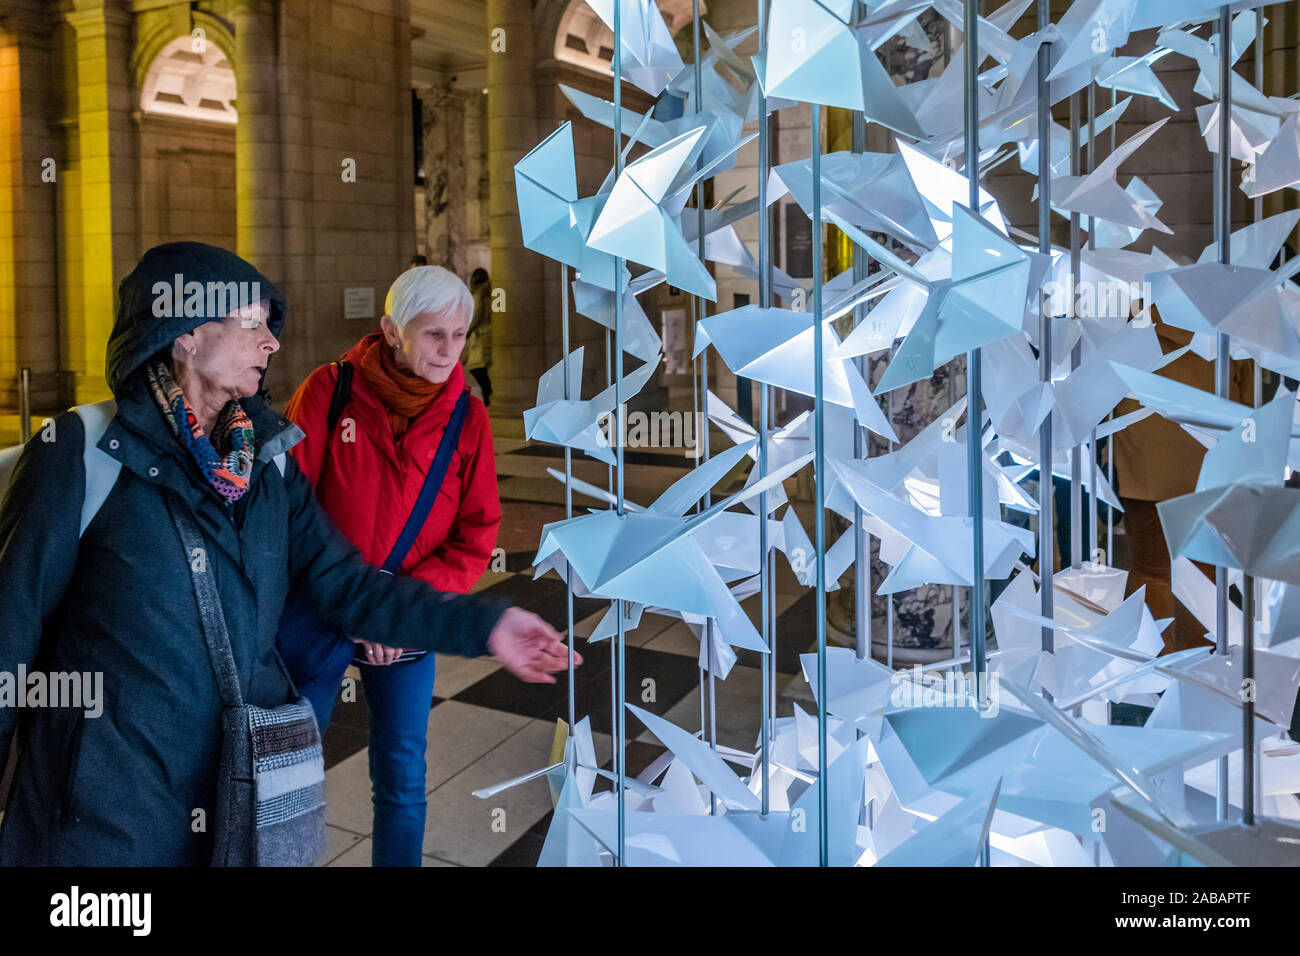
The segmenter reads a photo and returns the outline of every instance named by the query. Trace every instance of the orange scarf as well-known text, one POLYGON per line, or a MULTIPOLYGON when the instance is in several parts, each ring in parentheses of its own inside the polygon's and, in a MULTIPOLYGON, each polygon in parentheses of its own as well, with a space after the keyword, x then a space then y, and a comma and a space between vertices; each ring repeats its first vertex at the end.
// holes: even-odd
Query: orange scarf
POLYGON ((414 418, 430 406, 446 384, 430 382, 407 371, 397 364, 393 347, 387 343, 381 332, 368 344, 360 362, 360 369, 368 384, 385 405, 395 440, 400 440, 414 418))

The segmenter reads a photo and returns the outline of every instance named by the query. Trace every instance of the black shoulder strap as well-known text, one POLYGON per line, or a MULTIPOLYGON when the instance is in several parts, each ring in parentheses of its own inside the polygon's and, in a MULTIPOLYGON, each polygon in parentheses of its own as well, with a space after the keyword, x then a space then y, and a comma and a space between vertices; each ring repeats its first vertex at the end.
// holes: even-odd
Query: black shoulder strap
POLYGON ((338 368, 338 373, 328 413, 327 424, 327 435, 332 435, 350 398, 353 375, 353 367, 351 363, 345 360, 340 360, 336 364, 338 368))
POLYGON ((166 505, 185 551, 185 559, 191 570, 191 582, 200 614, 201 627, 223 705, 227 707, 243 707, 236 667, 220 600, 213 574, 201 558, 205 547, 202 534, 197 525, 182 508, 174 503, 170 495, 165 495, 166 505))
POLYGON ((451 456, 457 446, 469 405, 469 392, 467 388, 458 398, 445 429, 434 459, 427 474, 416 503, 403 529, 381 569, 389 574, 395 574, 407 555, 430 512, 449 466, 451 456))

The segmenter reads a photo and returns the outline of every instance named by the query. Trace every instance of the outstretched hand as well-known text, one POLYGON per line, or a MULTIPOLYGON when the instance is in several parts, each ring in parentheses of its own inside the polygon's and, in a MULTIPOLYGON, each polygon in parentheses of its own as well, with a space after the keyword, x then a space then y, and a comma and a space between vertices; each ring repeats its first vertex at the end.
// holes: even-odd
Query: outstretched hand
MULTIPOLYGON (((553 673, 565 670, 568 665, 568 649, 563 641, 563 636, 537 615, 512 606, 499 619, 488 640, 488 651, 518 678, 526 682, 556 683, 553 673)), ((582 656, 574 651, 574 666, 582 664, 582 656)))

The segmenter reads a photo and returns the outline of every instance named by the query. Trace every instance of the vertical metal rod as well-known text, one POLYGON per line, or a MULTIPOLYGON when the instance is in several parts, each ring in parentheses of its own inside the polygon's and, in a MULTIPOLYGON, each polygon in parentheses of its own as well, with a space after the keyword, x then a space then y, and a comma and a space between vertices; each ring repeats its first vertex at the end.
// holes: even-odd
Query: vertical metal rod
POLYGON ((707 719, 707 687, 705 679, 706 668, 702 667, 698 667, 698 684, 700 703, 700 720, 701 734, 703 734, 707 719))
MULTIPOLYGON (((616 648, 614 700, 617 716, 615 727, 615 764, 617 799, 617 865, 623 866, 626 858, 625 680, 625 603, 620 599, 615 602, 616 623, 616 648)), ((616 510, 621 520, 625 512, 624 475, 626 422, 622 391, 623 371, 623 285, 624 259, 616 258, 614 263, 615 283, 614 365, 615 405, 617 426, 616 461, 616 510)), ((614 57, 613 61, 614 103, 615 178, 622 173, 621 52, 622 25, 620 13, 621 2, 614 2, 614 57)))
MULTIPOLYGON (((951 610, 952 618, 951 629, 954 660, 961 656, 960 595, 961 588, 955 585, 951 589, 951 610)), ((947 405, 950 409, 956 401, 955 362, 949 368, 946 385, 947 397, 947 405)))
MULTIPOLYGON (((715 632, 713 618, 706 620, 705 636, 707 651, 709 696, 708 723, 708 737, 711 750, 716 753, 718 748, 716 701, 717 694, 716 675, 718 665, 715 653, 715 632)), ((719 803, 715 792, 710 790, 710 815, 717 815, 719 803)))
MULTIPOLYGON (((702 49, 700 6, 699 0, 693 0, 693 39, 694 61, 693 68, 695 111, 697 116, 702 113, 702 49)), ((705 263, 706 253, 704 187, 702 179, 695 186, 697 225, 697 253, 701 263, 705 263)), ((706 407, 708 388, 708 366, 707 351, 699 355, 701 380, 699 396, 702 407, 706 407)), ((703 460, 707 461, 709 457, 709 431, 706 418, 706 425, 696 437, 697 449, 702 445, 703 460)), ((707 316, 707 304, 703 296, 695 296, 697 324, 707 316)), ((706 489, 704 497, 706 508, 711 502, 711 491, 706 489)))
MULTIPOLYGON (((761 626, 762 640, 768 652, 760 656, 762 692, 760 737, 761 815, 770 814, 771 726, 774 710, 772 703, 775 695, 772 632, 774 624, 771 602, 773 587, 770 551, 768 495, 764 492, 759 495, 759 535, 761 626)), ((758 194, 759 216, 758 231, 758 305, 764 309, 771 307, 771 290, 769 268, 770 256, 768 230, 767 185, 769 162, 769 128, 765 95, 758 83, 758 141, 759 155, 758 194)), ((758 465, 760 478, 766 476, 768 468, 769 386, 764 381, 760 386, 758 426, 758 465)), ((758 0, 758 41, 760 53, 766 51, 766 0, 758 0)))
MULTIPOLYGON (((702 733, 706 732, 711 749, 716 752, 716 661, 714 653, 714 620, 710 618, 705 621, 704 643, 707 663, 708 705, 708 724, 702 723, 702 733)), ((693 68, 695 113, 702 113, 702 55, 701 23, 699 0, 692 0, 694 64, 693 68)), ((697 255, 703 264, 706 256, 705 214, 703 181, 698 181, 695 187, 697 226, 697 255)), ((698 422, 700 408, 707 408, 708 382, 708 355, 705 351, 698 356, 699 376, 699 405, 692 410, 698 422)), ((702 460, 707 461, 709 457, 709 433, 706 415, 706 423, 696 436, 697 449, 702 451, 702 460)), ((707 306, 703 296, 694 296, 696 328, 706 316, 707 306)), ((717 795, 710 791, 710 814, 716 815, 718 807, 717 795)), ((701 506, 706 509, 711 503, 711 491, 706 489, 701 506)))
MULTIPOLYGON (((1086 172, 1090 173, 1095 169, 1096 157, 1096 128, 1095 124, 1096 104, 1096 67, 1091 70, 1091 79, 1087 88, 1087 130, 1088 140, 1086 146, 1086 172)), ((1089 250, 1095 250, 1095 219, 1091 214, 1088 218, 1087 228, 1088 234, 1087 246, 1089 250)))
MULTIPOLYGON (((568 658, 567 689, 568 693, 568 734, 571 739, 574 735, 575 719, 574 628, 574 603, 571 564, 566 560, 565 570, 566 592, 566 610, 568 658)), ((561 262, 560 267, 562 302, 562 345, 564 394, 566 401, 573 400, 572 386, 569 368, 569 351, 570 345, 568 271, 568 266, 561 262)), ((573 518, 572 479, 572 450, 567 444, 564 449, 565 461, 565 520, 573 518)), ((571 762, 576 760, 576 748, 569 748, 571 756, 570 770, 576 769, 571 762)))
MULTIPOLYGON (((1106 545, 1107 565, 1113 564, 1114 558, 1114 508, 1109 506, 1107 510, 1106 545)), ((1107 457, 1107 476, 1109 487, 1113 490, 1115 486, 1114 471, 1116 457, 1114 439, 1113 435, 1107 439, 1108 448, 1107 457)), ((1108 156, 1115 151, 1116 144, 1116 134, 1117 122, 1111 122, 1109 129, 1109 143, 1108 156)), ((1110 108, 1114 110, 1117 100, 1117 93, 1115 87, 1110 88, 1110 108)), ((1108 420, 1113 419, 1114 414, 1113 409, 1107 416, 1108 420)), ((1108 699, 1108 710, 1111 705, 1108 699)), ((1144 301, 1143 305, 1151 305, 1144 301)))
MULTIPOLYGON (((1039 453, 1040 457, 1038 535, 1041 617, 1054 618, 1054 579, 1055 559, 1052 415, 1045 417, 1039 433, 1039 453)), ((1037 74, 1038 196, 1037 205, 1040 254, 1051 256, 1051 167, 1050 128, 1051 118, 1050 85, 1047 79, 1050 69, 1050 49, 1045 42, 1038 49, 1037 74)), ((1040 296, 1039 333, 1039 374, 1041 383, 1050 383, 1052 374, 1052 317, 1049 301, 1040 296)), ((1050 24, 1050 0, 1037 0, 1037 29, 1041 34, 1050 24)), ((1054 628, 1044 627, 1041 632, 1041 648, 1047 652, 1054 652, 1054 628)), ((1042 694, 1050 699, 1050 693, 1045 688, 1042 694)))
MULTIPOLYGON (((699 114, 701 107, 701 50, 699 4, 698 0, 692 0, 692 38, 694 55, 693 72, 693 88, 695 112, 699 114)), ((704 355, 695 355, 692 359, 691 373, 692 377, 692 414, 698 422, 700 409, 706 406, 707 371, 701 376, 700 368, 704 360, 704 355)), ((703 182, 697 182, 693 190, 696 207, 697 237, 697 256, 703 263, 705 243, 704 229, 703 182)), ((696 335, 700 321, 704 318, 703 298, 695 294, 692 298, 692 317, 696 335)), ((697 514, 704 509, 705 503, 703 497, 694 504, 697 514)), ((696 434, 696 452, 701 450, 702 435, 696 434)), ((700 727, 703 734, 705 728, 703 719, 700 727)), ((707 436, 707 425, 703 432, 707 436)), ((701 681, 705 679, 702 672, 701 681)))
MULTIPOLYGON (((1254 66, 1254 85, 1262 94, 1264 87, 1264 15, 1264 7, 1255 11, 1254 66)), ((1252 405, 1257 408, 1263 404, 1262 365, 1256 360, 1253 364, 1253 388, 1252 405)), ((1256 614, 1263 603, 1263 580, 1256 580, 1252 597, 1256 614)), ((1258 222, 1263 219, 1263 195, 1253 198, 1253 221, 1258 222)), ((1256 787, 1251 809, 1257 814, 1261 812, 1260 801, 1261 795, 1260 788, 1256 787)), ((1243 636, 1243 640, 1249 642, 1252 668, 1254 663, 1253 652, 1254 615, 1252 615, 1250 637, 1243 636)), ((1260 771, 1258 750, 1252 763, 1253 771, 1258 779, 1260 771)))
MULTIPOLYGON (((1215 170, 1217 181, 1219 262, 1231 265, 1231 188, 1232 60, 1230 7, 1226 5, 1220 8, 1218 29, 1219 81, 1219 155, 1215 170)), ((1242 824, 1252 827, 1255 822, 1255 776, 1254 695, 1244 695, 1242 712, 1242 824)), ((1243 574, 1242 587, 1242 686, 1253 685, 1255 679, 1254 640, 1255 595, 1253 577, 1243 574)), ((1217 623, 1223 624, 1217 642, 1227 652, 1228 589, 1226 568, 1216 568, 1217 623)), ((1219 333, 1216 367, 1216 393, 1227 398, 1230 372, 1230 336, 1219 333)), ((1228 789, 1224 784, 1220 801, 1226 804, 1228 789)), ((1220 765, 1221 785, 1225 774, 1224 760, 1220 765)), ((1222 807, 1225 817, 1228 810, 1226 805, 1222 807)))
MULTIPOLYGON (((1089 503, 1088 538, 1089 546, 1084 557, 1090 557, 1099 541, 1097 493, 1097 447, 1096 427, 1091 430, 1089 445, 1089 503)), ((1087 155, 1087 173, 1093 172, 1096 164, 1096 127, 1095 123, 1096 105, 1096 67, 1091 70, 1091 77, 1087 90, 1087 124, 1088 132, 1087 155)), ((1096 249, 1095 218, 1089 215, 1087 248, 1092 251, 1096 249)))
MULTIPOLYGON (((872 612, 870 538, 863 524, 865 513, 855 500, 853 513, 854 531, 854 611, 855 656, 860 660, 870 659, 872 640, 872 612)), ((851 151, 855 154, 860 154, 866 150, 866 121, 863 111, 854 111, 852 120, 851 151)), ((854 242, 852 249, 852 278, 855 285, 867 277, 870 257, 854 242)), ((867 429, 860 423, 854 422, 854 458, 870 458, 870 438, 867 429)), ((867 356, 858 356, 856 366, 864 381, 869 381, 869 361, 867 356)), ((853 324, 855 328, 865 319, 867 309, 864 303, 854 307, 853 324)), ((861 7, 854 4, 855 24, 861 7)))
MULTIPOLYGON (((613 385, 613 372, 611 336, 611 330, 607 328, 604 331, 605 373, 606 380, 605 384, 607 388, 613 385)), ((607 464, 607 489, 610 494, 614 494, 613 464, 607 464)))
MULTIPOLYGON (((885 598, 886 608, 886 666, 892 670, 893 666, 895 635, 895 600, 893 594, 887 594, 885 598)), ((890 390, 886 396, 886 412, 891 428, 894 424, 894 417, 895 407, 894 400, 895 390, 890 390)), ((892 440, 888 444, 888 452, 892 453, 894 449, 894 444, 892 440)), ((896 354, 896 347, 891 356, 891 362, 896 354)))
MULTIPOLYGON (((698 375, 700 356, 693 356, 691 362, 692 410, 692 415, 695 421, 699 421, 699 414, 701 406, 701 396, 699 391, 700 381, 698 375)), ((698 334, 698 326, 700 317, 698 296, 691 296, 691 318, 693 335, 698 334)), ((695 436, 695 450, 697 454, 702 450, 701 437, 697 432, 695 436)), ((703 499, 696 499, 693 506, 695 513, 701 513, 703 499)))
POLYGON ((812 179, 813 309, 812 320, 814 376, 814 465, 815 483, 814 502, 816 598, 815 618, 816 630, 818 725, 818 812, 819 866, 829 866, 828 739, 827 655, 826 641, 825 510, 826 467, 824 441, 823 303, 822 222, 821 199, 821 106, 813 102, 810 106, 811 119, 812 179))
MULTIPOLYGON (((951 589, 950 599, 952 619, 951 631, 954 661, 961 656, 960 594, 961 588, 954 585, 951 589)), ((943 34, 944 47, 943 56, 945 69, 952 63, 952 51, 956 35, 956 27, 950 20, 943 34)), ((948 408, 952 407, 956 400, 956 361, 949 364, 946 385, 946 399, 948 408)), ((890 422, 892 427, 892 406, 891 404, 890 422)), ((889 449, 892 451, 892 442, 889 449)))
MULTIPOLYGON (((1082 473, 1081 447, 1076 445, 1071 449, 1070 514, 1070 567, 1078 569, 1082 562, 1082 500, 1081 495, 1082 473)), ((1075 318, 1081 272, 1081 250, 1080 217, 1078 213, 1070 213, 1070 256, 1071 282, 1069 302, 1069 316, 1075 318)), ((1080 175, 1080 102, 1079 93, 1070 94, 1069 105, 1070 128, 1069 133, 1070 167, 1072 177, 1080 175)), ((1081 359, 1081 338, 1074 345, 1071 351, 1071 370, 1077 369, 1081 359)))
MULTIPOLYGON (((609 645, 610 712, 611 728, 617 728, 619 715, 617 658, 617 650, 616 641, 610 640, 609 645)), ((604 328, 604 351, 606 388, 613 385, 612 337, 610 328, 604 328)), ((607 464, 607 490, 612 496, 615 490, 614 479, 614 464, 607 464)), ((616 770, 619 757, 617 748, 613 748, 611 756, 616 770)), ((618 137, 615 136, 615 151, 619 151, 618 137)), ((615 424, 617 427, 617 413, 615 413, 615 424)), ((611 602, 611 609, 618 610, 611 602)), ((615 297, 617 302, 618 297, 616 288, 615 297)), ((615 441, 619 440, 616 434, 615 441)))
POLYGON ((19 384, 19 403, 20 435, 22 443, 25 444, 32 438, 31 417, 30 386, 30 370, 27 366, 20 369, 19 384))
MULTIPOLYGON (((1256 746, 1254 722, 1255 718, 1254 694, 1247 694, 1243 700, 1242 723, 1242 823, 1246 826, 1253 826, 1256 821, 1256 802, 1258 798, 1256 783, 1257 764, 1259 759, 1256 746)), ((1243 685, 1249 680, 1253 686, 1255 675, 1254 632, 1255 628, 1255 592, 1253 579, 1248 575, 1243 577, 1242 594, 1242 621, 1243 625, 1242 670, 1243 685)))
MULTIPOLYGON (((1229 8, 1225 6, 1220 9, 1217 31, 1217 43, 1219 59, 1219 145, 1214 164, 1214 216, 1220 263, 1230 264, 1230 193, 1231 53, 1229 8)), ((1216 598, 1216 653, 1228 654, 1229 626, 1228 571, 1223 567, 1215 567, 1216 598)), ((1218 333, 1215 368, 1216 396, 1228 397, 1230 371, 1229 336, 1218 333)), ((1217 770, 1216 816, 1220 820, 1228 819, 1230 800, 1228 757, 1220 758, 1217 770)))
MULTIPOLYGON (((976 674, 977 696, 983 705, 986 698, 986 597, 984 585, 983 486, 981 367, 980 349, 967 353, 967 441, 968 499, 972 522, 972 580, 969 629, 972 667, 976 674)), ((978 0, 966 0, 964 52, 965 80, 965 143, 966 171, 969 187, 968 206, 974 214, 979 215, 979 118, 977 92, 979 55, 978 50, 978 0)))
MULTIPOLYGON (((977 702, 982 710, 988 702, 986 644, 987 596, 984 575, 983 480, 981 362, 980 349, 967 352, 967 436, 968 500, 972 523, 972 585, 969 598, 969 631, 971 666, 975 676, 977 702)), ((973 214, 980 216, 978 70, 980 59, 978 41, 979 0, 964 0, 964 151, 969 190, 968 205, 973 214)), ((990 847, 986 840, 981 850, 981 866, 990 866, 990 847)))

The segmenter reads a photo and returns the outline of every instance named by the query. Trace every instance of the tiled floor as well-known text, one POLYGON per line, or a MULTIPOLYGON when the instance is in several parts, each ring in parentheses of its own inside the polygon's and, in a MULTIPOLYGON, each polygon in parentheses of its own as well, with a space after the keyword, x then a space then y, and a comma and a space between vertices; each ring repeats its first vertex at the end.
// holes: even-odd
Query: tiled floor
MULTIPOLYGON (((544 777, 481 800, 472 792, 548 765, 559 721, 568 717, 567 680, 552 685, 520 683, 490 660, 440 657, 428 727, 427 770, 428 811, 423 848, 425 866, 533 866, 539 857, 552 815, 552 797, 544 777)), ((497 457, 504 516, 498 542, 506 553, 505 571, 488 572, 476 587, 533 611, 563 630, 567 619, 566 586, 553 575, 534 581, 530 567, 544 524, 564 518, 562 485, 546 473, 547 468, 563 469, 562 450, 499 439, 497 457)), ((368 764, 368 713, 359 681, 356 702, 339 701, 325 739, 329 840, 326 866, 369 866, 371 857, 372 813, 368 764)), ((700 727, 699 643, 684 622, 645 613, 639 627, 627 633, 625 678, 628 698, 692 731, 700 727)), ((574 676, 576 717, 590 716, 599 761, 611 767, 611 641, 590 644, 585 640, 608 607, 607 601, 574 600, 575 646, 586 661, 574 676)), ((758 656, 744 651, 726 681, 716 681, 715 716, 719 744, 751 748, 758 731, 760 674, 758 656)), ((777 602, 781 640, 776 657, 778 691, 804 692, 797 675, 797 653, 808 650, 814 637, 811 607, 786 567, 778 561, 777 602)), ((679 452, 648 450, 628 472, 627 498, 646 506, 693 463, 679 452)), ((628 714, 626 752, 629 772, 639 772, 664 750, 636 719, 628 714)), ((575 474, 602 487, 608 474, 603 464, 575 454, 575 474)), ((598 505, 591 499, 575 495, 575 511, 598 505)), ((751 597, 743 604, 757 620, 758 597, 751 597)))

